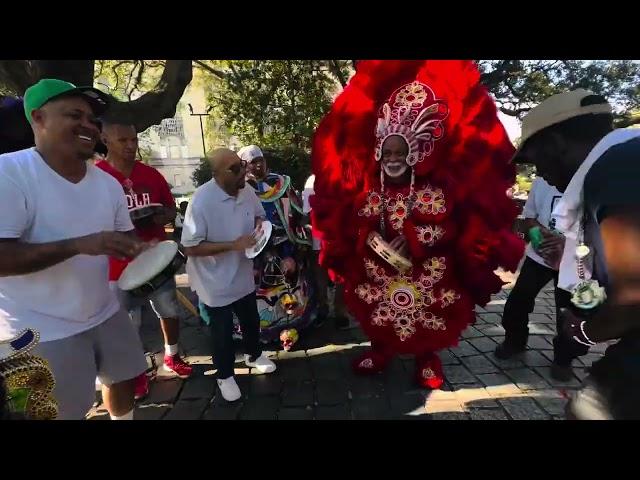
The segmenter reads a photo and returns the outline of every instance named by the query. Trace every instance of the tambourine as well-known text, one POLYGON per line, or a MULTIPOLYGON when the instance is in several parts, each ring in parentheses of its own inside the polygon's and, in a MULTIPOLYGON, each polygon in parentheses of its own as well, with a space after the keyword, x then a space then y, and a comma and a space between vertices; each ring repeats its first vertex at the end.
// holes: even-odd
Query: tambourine
POLYGON ((117 282, 118 286, 121 290, 130 292, 134 297, 145 297, 152 293, 173 277, 184 263, 185 259, 176 242, 170 240, 166 240, 144 251, 128 264, 117 282))
POLYGON ((392 266, 400 272, 404 272, 412 268, 412 262, 406 258, 397 253, 378 233, 369 236, 367 240, 367 244, 371 249, 392 266))
POLYGON ((137 227, 144 226, 151 223, 153 216, 159 213, 161 213, 164 207, 163 204, 155 203, 145 205, 136 207, 129 209, 129 213, 133 224, 137 227))
POLYGON ((258 256, 266 246, 272 233, 273 227, 270 221, 263 221, 260 226, 255 229, 254 233, 256 240, 256 244, 252 247, 245 249, 245 254, 247 258, 252 259, 258 256))

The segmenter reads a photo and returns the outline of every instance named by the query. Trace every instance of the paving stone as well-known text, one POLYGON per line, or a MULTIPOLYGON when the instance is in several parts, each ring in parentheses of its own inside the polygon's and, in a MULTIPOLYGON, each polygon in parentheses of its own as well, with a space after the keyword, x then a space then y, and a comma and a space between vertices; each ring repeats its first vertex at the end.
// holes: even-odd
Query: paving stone
POLYGON ((317 405, 334 405, 343 404, 348 401, 348 390, 344 381, 329 380, 323 379, 318 379, 315 384, 317 405))
POLYGON ((502 335, 506 334, 504 329, 501 325, 495 324, 493 325, 488 325, 487 328, 483 328, 482 331, 485 335, 490 336, 495 336, 502 335))
POLYGON ((209 403, 208 399, 199 399, 195 400, 179 400, 176 404, 167 414, 163 419, 170 420, 199 420, 202 416, 209 403))
POLYGON ((353 398, 364 398, 381 397, 384 393, 384 381, 382 375, 365 377, 353 376, 349 389, 353 398))
POLYGON ((470 420, 469 414, 465 412, 443 412, 441 413, 434 413, 430 415, 432 420, 470 420))
POLYGON ((425 410, 425 395, 421 393, 406 393, 394 392, 389 394, 390 414, 391 418, 401 418, 407 416, 423 415, 427 413, 425 410))
POLYGON ((467 339, 481 337, 483 336, 483 333, 479 330, 473 327, 474 326, 470 326, 462 332, 461 336, 463 339, 467 339))
POLYGON ((149 405, 144 406, 136 407, 134 414, 134 420, 160 420, 171 409, 167 406, 149 405))
POLYGON ((296 407, 292 408, 282 408, 278 413, 278 420, 313 420, 313 408, 309 407, 308 408, 302 407, 296 407))
POLYGON ((478 351, 467 341, 463 340, 455 347, 450 348, 450 351, 457 357, 462 357, 474 355, 478 355, 478 351))
MULTIPOLYGON (((546 349, 544 350, 539 350, 540 353, 546 358, 552 362, 553 362, 554 358, 554 352, 555 351, 546 349)), ((577 363, 578 364, 580 364, 579 360, 577 363)))
POLYGON ((543 349, 548 349, 552 347, 552 343, 543 336, 535 335, 531 335, 533 336, 529 336, 527 344, 530 349, 542 350, 543 349))
POLYGON ((140 403, 144 405, 151 404, 163 404, 174 403, 182 386, 182 380, 175 378, 174 379, 157 381, 151 382, 149 396, 140 403))
POLYGON ((480 352, 485 353, 494 351, 497 346, 497 343, 489 337, 483 337, 477 338, 473 338, 468 340, 469 343, 480 352))
POLYGON ((469 413, 471 420, 508 420, 507 416, 503 411, 494 409, 472 409, 469 413))
POLYGON ((542 312, 544 313, 533 313, 529 315, 529 324, 546 324, 556 322, 552 318, 545 314, 547 312, 542 312))
POLYGON ((596 361, 602 358, 603 355, 598 353, 587 353, 589 354, 579 357, 578 358, 580 364, 581 362, 584 366, 589 367, 596 361))
POLYGON ((529 326, 529 335, 555 335, 555 325, 545 324, 535 324, 531 323, 529 326))
POLYGON ((463 357, 461 360, 464 365, 474 374, 479 374, 496 373, 500 370, 483 355, 477 355, 475 356, 463 357))
MULTIPOLYGON (((496 313, 484 313, 482 314, 478 314, 478 317, 482 319, 486 324, 500 324, 502 319, 501 320, 501 316, 496 313)), ((475 327, 479 329, 481 328, 479 327, 475 327)))
POLYGON ((490 313, 496 313, 494 314, 502 313, 504 309, 504 303, 500 304, 489 304, 484 307, 485 311, 489 312, 490 313))
POLYGON ((356 420, 371 420, 384 419, 389 417, 390 411, 389 404, 386 398, 380 397, 372 397, 368 398, 357 398, 352 401, 352 411, 356 420))
POLYGON ((293 350, 289 351, 281 350, 277 352, 277 361, 284 361, 294 359, 306 358, 307 356, 305 350, 293 350))
POLYGON ((237 420, 241 409, 243 405, 239 402, 236 402, 232 404, 227 403, 226 405, 211 405, 205 412, 203 416, 203 420, 237 420))
POLYGON ((311 357, 325 355, 329 355, 338 351, 339 347, 333 344, 329 344, 322 347, 314 348, 306 350, 306 356, 311 357))
POLYGON ((256 396, 281 395, 282 387, 282 380, 278 371, 268 375, 251 376, 250 380, 251 386, 251 395, 256 396))
POLYGON ((566 382, 561 382, 552 378, 550 372, 550 368, 544 367, 535 367, 536 372, 542 376, 549 384, 555 387, 576 387, 580 386, 580 381, 574 376, 570 381, 566 382))
POLYGON ((283 387, 282 396, 282 405, 286 407, 295 406, 300 406, 304 407, 314 405, 314 387, 313 383, 309 381, 303 382, 285 382, 283 387))
POLYGON ((212 398, 217 387, 216 379, 211 375, 206 376, 193 377, 186 380, 180 394, 180 399, 185 400, 203 398, 210 399, 212 398))
POLYGON ((537 351, 533 350, 529 350, 522 356, 524 364, 530 367, 536 367, 540 366, 541 367, 548 366, 552 363, 550 360, 537 351))
POLYGON ((512 382, 507 376, 501 373, 491 373, 487 374, 480 374, 475 376, 480 380, 483 385, 488 386, 496 386, 508 384, 511 384, 512 382))
POLYGON ((455 384, 474 383, 477 381, 474 375, 471 374, 464 366, 460 365, 446 365, 442 367, 446 378, 450 383, 455 384))
POLYGON ((542 410, 531 398, 522 397, 520 398, 500 399, 499 402, 504 408, 512 419, 517 420, 545 420, 549 419, 549 415, 542 410))
POLYGON ((589 352, 589 353, 596 354, 604 354, 606 350, 613 342, 609 342, 607 343, 600 343, 590 347, 589 352))
MULTIPOLYGON (((471 411, 475 409, 500 409, 501 405, 497 401, 496 399, 490 398, 482 398, 465 402, 464 406, 467 411, 471 411)), ((490 396, 487 391, 487 395, 490 396)))
POLYGON ((343 368, 340 356, 336 353, 327 355, 310 357, 310 365, 314 378, 319 379, 338 380, 344 378, 343 368))
POLYGON ((553 416, 562 416, 565 414, 565 410, 567 403, 567 399, 563 398, 536 397, 535 397, 535 401, 539 404, 546 413, 553 416))
POLYGON ((280 374, 283 380, 295 380, 299 381, 312 379, 313 375, 310 364, 305 358, 294 358, 289 360, 281 362, 279 365, 280 374))
POLYGON ((522 359, 522 355, 510 358, 505 360, 499 359, 492 353, 489 353, 484 356, 501 370, 519 368, 525 367, 522 359))
POLYGON ((525 395, 525 392, 522 390, 515 384, 513 382, 504 384, 492 386, 487 386, 486 390, 489 396, 495 399, 504 398, 510 398, 525 395))
POLYGON ((523 390, 536 389, 542 389, 549 388, 549 384, 539 375, 529 368, 519 368, 521 369, 506 370, 504 372, 517 386, 519 388, 523 390))
POLYGON ((452 365, 459 364, 460 360, 448 350, 442 350, 442 351, 438 353, 438 354, 443 365, 452 365))
POLYGON ((277 416, 277 413, 280 407, 280 399, 276 397, 267 396, 263 397, 253 397, 246 400, 239 414, 239 418, 243 420, 275 420, 277 416))
POLYGON ((476 387, 474 388, 461 388, 455 392, 456 397, 460 402, 463 406, 471 402, 483 400, 490 399, 490 396, 484 387, 476 387))
POLYGON ((574 373, 575 376, 582 382, 588 375, 587 369, 585 368, 574 367, 573 369, 574 373))
POLYGON ((425 404, 423 408, 424 408, 425 413, 430 414, 448 413, 461 412, 465 412, 465 408, 459 399, 455 398, 448 400, 433 400, 429 399, 425 404))
POLYGON ((347 405, 323 406, 317 406, 315 416, 316 420, 347 420, 351 419, 351 414, 347 405))

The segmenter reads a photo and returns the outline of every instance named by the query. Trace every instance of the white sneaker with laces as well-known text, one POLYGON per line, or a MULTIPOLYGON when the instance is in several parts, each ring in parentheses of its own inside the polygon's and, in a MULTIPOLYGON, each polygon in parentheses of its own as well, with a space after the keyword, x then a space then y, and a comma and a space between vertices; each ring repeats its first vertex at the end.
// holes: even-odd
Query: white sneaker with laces
POLYGON ((245 365, 251 368, 255 368, 258 372, 263 373, 273 373, 276 369, 276 364, 272 361, 263 353, 253 362, 250 361, 250 355, 245 355, 245 365))
POLYGON ((228 402, 232 402, 237 400, 241 398, 241 392, 233 376, 225 379, 218 379, 217 383, 223 398, 228 402))

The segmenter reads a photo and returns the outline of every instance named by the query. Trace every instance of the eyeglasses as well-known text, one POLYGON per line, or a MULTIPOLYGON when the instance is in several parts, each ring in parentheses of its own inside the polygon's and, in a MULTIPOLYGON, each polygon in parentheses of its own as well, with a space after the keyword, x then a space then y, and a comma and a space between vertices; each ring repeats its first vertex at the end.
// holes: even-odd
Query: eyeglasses
POLYGON ((232 165, 228 168, 229 171, 235 175, 239 175, 238 174, 246 169, 247 163, 245 160, 242 160, 238 163, 236 163, 232 165))

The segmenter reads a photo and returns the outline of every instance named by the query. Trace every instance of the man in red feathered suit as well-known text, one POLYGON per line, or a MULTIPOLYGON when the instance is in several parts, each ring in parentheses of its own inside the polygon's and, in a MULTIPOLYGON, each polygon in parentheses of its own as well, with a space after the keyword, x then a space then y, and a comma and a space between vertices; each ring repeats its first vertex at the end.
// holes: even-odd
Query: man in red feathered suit
POLYGON ((485 305, 504 283, 493 273, 499 266, 514 272, 523 253, 524 243, 510 230, 518 210, 506 192, 514 183, 515 171, 510 162, 514 149, 498 117, 493 100, 479 81, 479 72, 472 61, 417 60, 413 61, 358 61, 357 72, 315 131, 312 156, 313 172, 316 176, 315 193, 311 200, 315 233, 324 241, 320 260, 345 287, 345 301, 371 340, 371 349, 353 362, 356 373, 369 374, 382 371, 394 354, 415 354, 417 382, 427 388, 440 388, 444 379, 437 351, 457 344, 460 333, 475 319, 474 304, 485 305))

